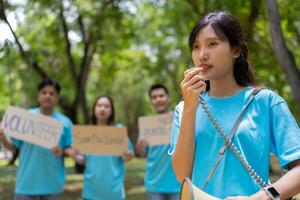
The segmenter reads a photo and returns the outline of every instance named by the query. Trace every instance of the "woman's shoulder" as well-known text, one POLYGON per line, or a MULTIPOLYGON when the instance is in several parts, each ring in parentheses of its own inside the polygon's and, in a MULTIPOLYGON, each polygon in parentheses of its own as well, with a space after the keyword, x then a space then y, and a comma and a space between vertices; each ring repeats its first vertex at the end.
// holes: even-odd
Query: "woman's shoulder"
POLYGON ((117 123, 113 125, 113 126, 117 128, 121 128, 126 127, 121 123, 117 123))
POLYGON ((180 101, 176 106, 174 110, 175 113, 183 110, 184 102, 185 101, 180 101))
POLYGON ((176 105, 175 109, 181 107, 183 107, 184 103, 184 101, 182 100, 176 105))
POLYGON ((271 106, 272 106, 285 102, 285 100, 274 90, 266 87, 262 87, 261 91, 256 95, 257 97, 256 96, 257 101, 261 101, 265 103, 267 103, 271 106))

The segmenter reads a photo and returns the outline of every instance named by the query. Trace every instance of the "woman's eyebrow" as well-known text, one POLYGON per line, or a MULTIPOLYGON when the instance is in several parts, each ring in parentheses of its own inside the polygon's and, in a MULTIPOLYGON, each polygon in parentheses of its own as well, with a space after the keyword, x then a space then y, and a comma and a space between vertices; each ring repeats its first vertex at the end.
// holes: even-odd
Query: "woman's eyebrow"
MULTIPOLYGON (((216 37, 208 37, 210 38, 205 38, 205 40, 217 40, 221 41, 222 40, 216 37)), ((198 38, 197 40, 193 41, 195 42, 199 42, 198 38)))

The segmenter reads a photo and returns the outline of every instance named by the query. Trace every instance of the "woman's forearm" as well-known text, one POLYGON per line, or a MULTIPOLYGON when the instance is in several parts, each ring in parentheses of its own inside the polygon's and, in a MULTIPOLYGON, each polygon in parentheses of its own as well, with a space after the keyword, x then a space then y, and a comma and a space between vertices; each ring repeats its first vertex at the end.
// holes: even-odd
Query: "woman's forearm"
MULTIPOLYGON (((300 160, 293 162, 293 164, 294 164, 290 171, 283 176, 271 185, 280 193, 280 199, 287 199, 299 193, 300 191, 300 160)), ((261 190, 251 196, 253 200, 269 200, 271 199, 264 190, 261 190)), ((235 200, 235 198, 228 198, 225 200, 230 200, 234 199, 235 200)))
POLYGON ((277 189, 281 196, 281 199, 286 199, 290 197, 299 193, 300 193, 300 160, 298 160, 293 162, 292 167, 287 173, 274 183, 273 186, 277 189))
POLYGON ((185 178, 186 177, 190 177, 191 175, 193 164, 194 159, 195 141, 195 121, 196 109, 194 109, 184 108, 182 113, 181 128, 180 128, 178 141, 172 159, 172 164, 177 178, 181 183, 185 178))

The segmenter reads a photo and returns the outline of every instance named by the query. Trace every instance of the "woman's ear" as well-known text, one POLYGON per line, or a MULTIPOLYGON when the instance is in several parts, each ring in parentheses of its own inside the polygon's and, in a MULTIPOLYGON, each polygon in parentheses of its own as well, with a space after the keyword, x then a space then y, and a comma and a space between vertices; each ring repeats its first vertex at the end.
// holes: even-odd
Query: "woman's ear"
POLYGON ((240 49, 238 47, 234 47, 233 50, 233 57, 236 58, 240 57, 241 53, 240 49))

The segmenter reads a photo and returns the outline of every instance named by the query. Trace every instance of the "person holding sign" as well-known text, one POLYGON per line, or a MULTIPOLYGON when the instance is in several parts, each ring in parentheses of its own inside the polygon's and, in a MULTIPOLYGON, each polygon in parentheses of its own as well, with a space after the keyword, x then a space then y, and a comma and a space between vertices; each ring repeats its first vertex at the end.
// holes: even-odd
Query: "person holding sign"
MULTIPOLYGON (((122 156, 110 155, 94 155, 90 154, 84 155, 79 154, 80 152, 73 151, 72 156, 76 162, 80 163, 85 165, 84 176, 84 181, 82 195, 83 199, 96 200, 121 200, 125 199, 125 190, 124 186, 125 172, 125 162, 129 161, 134 155, 132 145, 128 139, 128 149, 122 156)), ((101 96, 96 99, 93 108, 93 112, 91 120, 93 124, 101 126, 114 126, 114 122, 115 112, 113 103, 112 99, 108 96, 101 96)))
POLYGON ((191 50, 194 67, 185 71, 183 80, 180 85, 183 97, 183 101, 176 108, 171 132, 172 136, 170 154, 172 154, 172 163, 179 181, 189 180, 185 177, 192 177, 192 183, 207 193, 220 199, 233 200, 251 200, 286 199, 300 192, 300 130, 284 99, 274 92, 268 89, 255 87, 254 75, 248 61, 248 51, 241 25, 231 14, 222 11, 209 13, 196 24, 189 37, 189 46, 191 50), (278 157, 281 167, 290 170, 272 185, 268 180, 270 165, 270 152, 278 157))
POLYGON ((61 136, 58 145, 50 149, 45 148, 32 143, 27 142, 16 139, 11 140, 5 137, 3 130, 0 130, 0 142, 7 148, 13 151, 14 149, 18 148, 20 152, 20 161, 17 172, 15 192, 14 200, 24 200, 51 199, 55 200, 60 199, 61 194, 63 191, 63 187, 65 179, 64 156, 68 154, 72 141, 72 123, 68 117, 58 112, 54 111, 54 107, 58 101, 58 96, 60 91, 60 87, 58 83, 49 79, 45 79, 38 85, 38 97, 39 107, 37 108, 30 109, 29 112, 44 115, 52 118, 62 123, 63 127, 61 136))
MULTIPOLYGON (((168 154, 169 144, 163 144, 150 146, 148 141, 143 138, 139 138, 136 145, 136 148, 140 155, 147 158, 146 170, 146 174, 144 179, 144 183, 148 200, 175 200, 179 199, 180 184, 177 180, 173 171, 171 163, 171 158, 168 154)), ((163 85, 157 84, 150 87, 149 93, 150 101, 157 114, 165 114, 169 112, 168 109, 170 101, 170 97, 167 88, 163 85)))

